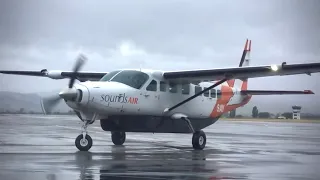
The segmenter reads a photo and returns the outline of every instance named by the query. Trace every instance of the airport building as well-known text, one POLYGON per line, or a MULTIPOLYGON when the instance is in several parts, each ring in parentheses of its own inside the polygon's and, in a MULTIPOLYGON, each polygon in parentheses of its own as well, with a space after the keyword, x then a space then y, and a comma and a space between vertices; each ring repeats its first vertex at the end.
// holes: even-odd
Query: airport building
POLYGON ((292 115, 292 119, 300 119, 301 106, 292 106, 293 111, 292 115))

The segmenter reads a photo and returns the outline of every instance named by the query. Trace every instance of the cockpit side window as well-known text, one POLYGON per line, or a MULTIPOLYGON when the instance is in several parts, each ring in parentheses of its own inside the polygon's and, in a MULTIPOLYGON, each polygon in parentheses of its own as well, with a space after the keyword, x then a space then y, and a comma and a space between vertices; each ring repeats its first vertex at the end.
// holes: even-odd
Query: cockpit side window
POLYGON ((172 82, 170 82, 169 85, 169 92, 173 93, 177 93, 177 84, 172 82))
POLYGON ((146 90, 149 91, 157 91, 157 81, 154 80, 153 79, 147 87, 146 90))
POLYGON ((121 71, 111 71, 113 72, 108 73, 102 77, 99 81, 108 81, 115 75, 121 71))
POLYGON ((122 83, 127 85, 136 89, 140 89, 146 82, 149 78, 149 75, 140 71, 130 70, 124 70, 122 71, 111 79, 110 81, 112 81, 122 83))
POLYGON ((166 82, 162 81, 160 81, 160 91, 162 92, 166 92, 167 88, 167 86, 166 82))

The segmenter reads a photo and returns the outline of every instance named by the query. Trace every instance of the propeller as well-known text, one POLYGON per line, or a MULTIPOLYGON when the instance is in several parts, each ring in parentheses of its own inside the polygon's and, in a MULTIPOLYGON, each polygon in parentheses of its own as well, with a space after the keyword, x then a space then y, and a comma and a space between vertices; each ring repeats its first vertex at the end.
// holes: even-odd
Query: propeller
POLYGON ((74 84, 77 74, 80 69, 84 64, 87 60, 87 58, 82 54, 80 54, 77 59, 76 63, 73 69, 73 73, 71 74, 71 78, 69 82, 69 88, 72 88, 74 84))
POLYGON ((70 79, 68 86, 68 88, 62 91, 57 95, 52 96, 44 98, 41 99, 41 106, 44 113, 44 114, 51 113, 52 109, 56 106, 57 106, 59 102, 63 99, 69 100, 73 100, 77 97, 77 93, 76 89, 73 88, 77 75, 78 72, 87 60, 86 56, 85 56, 82 54, 81 54, 77 57, 76 61, 75 66, 74 64, 73 70, 69 77, 70 79))
POLYGON ((41 107, 44 114, 46 114, 52 112, 52 109, 61 101, 61 97, 56 95, 53 96, 42 98, 40 104, 41 102, 41 107))

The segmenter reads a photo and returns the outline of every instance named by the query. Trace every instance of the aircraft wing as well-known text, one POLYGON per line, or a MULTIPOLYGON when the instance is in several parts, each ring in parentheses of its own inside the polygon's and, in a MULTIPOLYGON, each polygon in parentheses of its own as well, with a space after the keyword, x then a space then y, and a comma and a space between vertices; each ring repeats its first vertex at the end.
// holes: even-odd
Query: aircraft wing
POLYGON ((164 79, 171 81, 186 82, 209 81, 213 81, 220 80, 225 78, 232 79, 241 79, 262 77, 275 76, 281 76, 302 74, 306 74, 310 75, 313 73, 320 72, 320 63, 315 63, 293 64, 288 64, 284 63, 276 65, 257 66, 239 67, 230 68, 212 69, 200 70, 178 71, 168 71, 163 73, 164 79))
POLYGON ((69 78, 73 76, 76 76, 76 80, 77 79, 81 81, 92 80, 92 81, 101 79, 102 77, 108 73, 109 72, 80 72, 74 73, 71 71, 48 71, 45 69, 44 69, 40 71, 0 71, 0 73, 5 74, 19 75, 30 76, 47 77, 53 79, 62 79, 69 78))
POLYGON ((275 90, 243 90, 239 92, 243 95, 291 95, 308 94, 313 94, 315 93, 310 90, 298 91, 291 91, 275 90))

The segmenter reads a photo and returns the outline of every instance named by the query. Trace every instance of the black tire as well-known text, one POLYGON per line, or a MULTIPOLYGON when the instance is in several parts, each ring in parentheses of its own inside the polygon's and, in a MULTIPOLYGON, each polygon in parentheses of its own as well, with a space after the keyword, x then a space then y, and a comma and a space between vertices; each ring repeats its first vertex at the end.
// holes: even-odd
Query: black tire
POLYGON ((87 141, 83 142, 82 143, 83 135, 81 134, 76 138, 75 142, 75 146, 81 151, 87 151, 91 148, 93 143, 92 139, 88 134, 85 136, 85 140, 87 141))
POLYGON ((199 131, 198 131, 193 134, 192 141, 193 148, 196 150, 203 150, 206 144, 206 137, 205 133, 201 130, 199 131))
POLYGON ((115 145, 123 145, 124 141, 125 143, 126 137, 126 133, 124 132, 120 132, 116 131, 118 132, 112 132, 111 135, 112 141, 114 144, 115 145))

